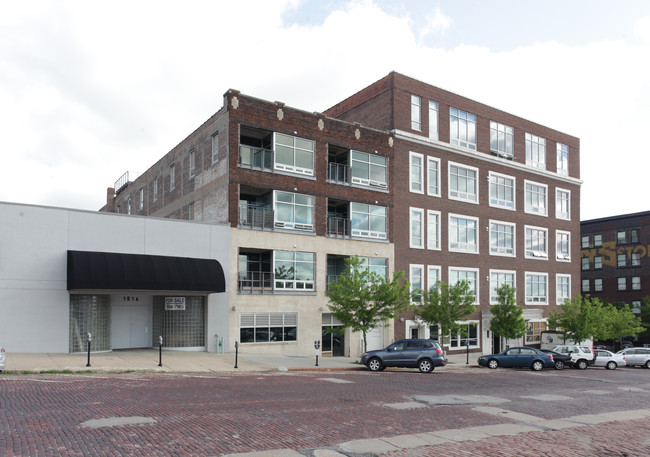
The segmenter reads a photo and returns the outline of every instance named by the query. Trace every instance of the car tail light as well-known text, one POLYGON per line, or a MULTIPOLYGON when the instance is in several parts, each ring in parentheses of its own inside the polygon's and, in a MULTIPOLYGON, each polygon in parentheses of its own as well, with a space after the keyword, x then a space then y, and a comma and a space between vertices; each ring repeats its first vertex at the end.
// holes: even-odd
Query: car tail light
POLYGON ((554 355, 550 354, 548 356, 549 359, 553 360, 553 356, 554 355))
POLYGON ((5 353, 5 349, 4 348, 0 348, 0 353, 5 353))
POLYGON ((436 349, 435 352, 441 354, 443 354, 443 351, 440 349, 436 349))

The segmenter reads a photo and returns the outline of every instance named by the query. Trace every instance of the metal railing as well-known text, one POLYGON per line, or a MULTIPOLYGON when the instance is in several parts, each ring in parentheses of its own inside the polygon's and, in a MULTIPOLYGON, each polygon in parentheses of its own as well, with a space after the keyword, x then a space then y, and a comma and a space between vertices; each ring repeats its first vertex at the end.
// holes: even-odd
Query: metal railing
POLYGON ((328 169, 328 179, 337 183, 342 184, 349 184, 349 165, 332 162, 330 161, 328 169))
POLYGON ((351 220, 339 217, 329 216, 328 219, 327 232, 327 236, 331 237, 340 238, 351 238, 351 220))
POLYGON ((243 273, 239 272, 238 291, 242 293, 256 294, 273 293, 273 286, 274 274, 270 272, 249 272, 243 273))
POLYGON ((239 165, 243 167, 261 170, 272 170, 273 164, 274 150, 261 148, 245 145, 240 145, 239 150, 240 150, 239 159, 239 165))
POLYGON ((271 208, 263 207, 246 203, 240 203, 239 210, 239 225, 243 227, 247 227, 260 230, 273 230, 274 214, 273 210, 271 208))

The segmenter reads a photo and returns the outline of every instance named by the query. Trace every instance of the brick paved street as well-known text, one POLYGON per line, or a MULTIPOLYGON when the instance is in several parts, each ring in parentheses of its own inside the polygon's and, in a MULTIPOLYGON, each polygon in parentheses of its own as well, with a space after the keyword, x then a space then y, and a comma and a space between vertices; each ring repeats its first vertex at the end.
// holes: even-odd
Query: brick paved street
POLYGON ((340 443, 436 432, 443 436, 446 430, 507 424, 514 429, 521 424, 534 428, 513 436, 503 436, 393 452, 390 456, 440 455, 541 455, 650 455, 650 370, 622 369, 611 371, 591 368, 583 372, 576 370, 532 372, 528 370, 437 370, 427 376, 408 369, 381 372, 327 372, 232 374, 10 375, 0 376, 0 456, 126 455, 206 456, 290 448, 311 456, 314 449, 332 448, 345 453, 340 443), (649 416, 585 426, 580 416, 631 410, 648 409, 649 416), (574 417, 571 429, 558 426, 568 417, 574 417))

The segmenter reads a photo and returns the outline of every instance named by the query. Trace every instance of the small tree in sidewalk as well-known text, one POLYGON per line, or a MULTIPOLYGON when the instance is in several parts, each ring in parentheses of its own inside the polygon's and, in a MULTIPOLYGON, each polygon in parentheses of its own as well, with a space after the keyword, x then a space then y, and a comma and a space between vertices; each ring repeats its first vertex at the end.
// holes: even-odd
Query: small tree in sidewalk
POLYGON ((515 295, 516 289, 507 284, 503 284, 496 290, 498 298, 498 304, 491 306, 490 310, 493 316, 490 322, 490 328, 494 334, 507 340, 521 338, 526 334, 527 328, 527 324, 523 316, 524 309, 516 303, 515 295))

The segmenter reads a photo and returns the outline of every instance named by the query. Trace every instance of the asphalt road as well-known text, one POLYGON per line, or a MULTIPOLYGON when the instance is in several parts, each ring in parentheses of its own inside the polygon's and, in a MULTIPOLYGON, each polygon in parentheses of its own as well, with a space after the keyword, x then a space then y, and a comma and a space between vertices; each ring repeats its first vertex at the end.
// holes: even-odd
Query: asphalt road
MULTIPOLYGON (((336 449, 340 443, 498 424, 531 424, 540 430, 538 438, 535 434, 468 442, 446 446, 444 455, 463 455, 471 450, 474 455, 650 455, 650 417, 561 430, 553 426, 553 421, 583 415, 650 408, 650 369, 622 368, 612 371, 593 367, 583 371, 573 369, 541 371, 477 368, 458 370, 438 369, 429 375, 412 370, 387 370, 378 374, 364 371, 296 372, 248 374, 152 374, 68 375, 4 375, 0 377, 0 456, 102 456, 133 455, 206 456, 290 448, 307 455, 323 455, 313 449, 336 449), (556 434, 572 435, 573 449, 560 453, 556 434), (507 453, 501 444, 509 440, 512 454, 507 453), (608 435, 636 437, 612 440, 608 435)), ((439 455, 440 446, 394 452, 394 456, 439 455)))

